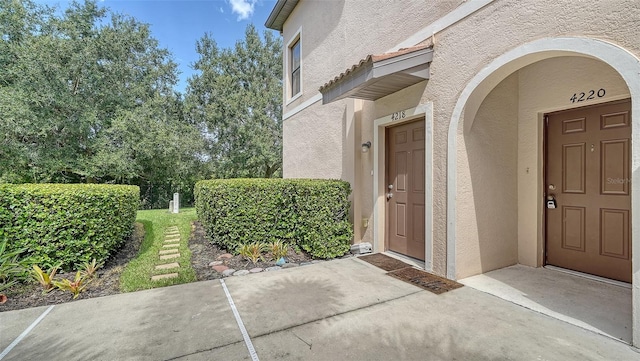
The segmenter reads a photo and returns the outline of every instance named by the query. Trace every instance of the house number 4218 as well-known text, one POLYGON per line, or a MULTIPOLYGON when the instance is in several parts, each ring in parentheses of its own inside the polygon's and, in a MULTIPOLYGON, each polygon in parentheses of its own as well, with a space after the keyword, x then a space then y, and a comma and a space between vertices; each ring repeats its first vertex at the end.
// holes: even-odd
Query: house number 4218
POLYGON ((407 116, 406 115, 405 111, 399 111, 401 112, 396 112, 391 115, 391 120, 393 121, 403 119, 407 116))
POLYGON ((572 103, 581 102, 594 99, 597 98, 595 97, 600 98, 604 97, 606 93, 605 89, 602 88, 598 90, 590 90, 587 92, 574 93, 570 100, 572 103))

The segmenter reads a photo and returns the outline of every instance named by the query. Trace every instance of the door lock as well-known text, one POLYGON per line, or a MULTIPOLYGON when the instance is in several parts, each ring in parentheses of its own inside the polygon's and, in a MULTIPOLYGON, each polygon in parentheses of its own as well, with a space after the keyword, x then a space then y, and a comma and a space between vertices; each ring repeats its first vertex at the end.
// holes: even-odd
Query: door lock
POLYGON ((390 192, 386 194, 387 201, 388 200, 389 200, 393 197, 393 193, 390 192))
POLYGON ((548 195, 547 198, 546 205, 548 209, 555 209, 557 208, 557 204, 554 195, 548 195))

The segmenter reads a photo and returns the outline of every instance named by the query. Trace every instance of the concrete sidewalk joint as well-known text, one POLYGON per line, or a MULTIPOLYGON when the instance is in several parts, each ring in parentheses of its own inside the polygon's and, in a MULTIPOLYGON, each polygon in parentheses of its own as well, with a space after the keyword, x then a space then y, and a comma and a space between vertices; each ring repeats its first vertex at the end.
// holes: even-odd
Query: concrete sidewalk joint
POLYGON ((237 323, 243 337, 246 346, 249 352, 252 361, 259 361, 258 357, 252 342, 248 333, 241 318, 230 293, 225 283, 224 279, 219 279, 222 286, 237 323))
POLYGON ((8 346, 0 354, 0 360, 2 360, 15 346, 35 328, 50 312, 56 305, 52 305, 48 308, 24 331, 8 346))

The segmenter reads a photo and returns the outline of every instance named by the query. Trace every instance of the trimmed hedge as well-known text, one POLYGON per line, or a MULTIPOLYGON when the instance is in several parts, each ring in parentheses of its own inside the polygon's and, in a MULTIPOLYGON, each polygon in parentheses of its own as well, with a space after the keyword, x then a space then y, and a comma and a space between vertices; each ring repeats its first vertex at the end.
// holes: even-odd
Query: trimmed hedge
POLYGON ((105 261, 111 253, 119 248, 131 233, 139 203, 139 188, 135 186, 84 184, 0 184, 0 239, 7 238, 9 250, 24 250, 22 256, 43 267, 61 263, 63 269, 70 270, 94 258, 99 262, 105 261))
POLYGON ((318 258, 331 258, 343 255, 349 250, 353 234, 352 227, 348 220, 350 186, 348 182, 335 180, 280 179, 228 179, 224 180, 207 180, 196 183, 194 193, 197 214, 212 242, 235 252, 241 245, 256 241, 271 242, 275 240, 281 240, 298 247, 318 258))

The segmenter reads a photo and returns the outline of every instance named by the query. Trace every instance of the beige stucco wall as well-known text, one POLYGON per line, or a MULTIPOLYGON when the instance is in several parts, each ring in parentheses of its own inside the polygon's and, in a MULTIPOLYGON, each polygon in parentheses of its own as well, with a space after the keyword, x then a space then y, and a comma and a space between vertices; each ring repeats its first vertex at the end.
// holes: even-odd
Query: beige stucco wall
MULTIPOLYGON (((587 7, 582 2, 542 0, 532 1, 496 0, 474 14, 435 34, 434 58, 431 64, 431 78, 427 83, 373 102, 364 101, 358 118, 347 114, 347 101, 339 101, 330 105, 312 104, 284 121, 284 177, 341 177, 350 181, 361 190, 354 201, 360 204, 360 217, 371 217, 373 205, 372 153, 359 154, 359 144, 373 137, 372 120, 396 111, 432 101, 434 122, 433 163, 433 271, 442 275, 446 274, 447 230, 447 157, 449 124, 460 93, 472 78, 496 58, 519 46, 541 38, 563 36, 593 37, 611 42, 640 55, 640 30, 637 24, 640 12, 637 2, 617 0, 590 3, 587 7), (345 170, 350 167, 341 160, 351 150, 354 174, 345 178, 345 170), (351 123, 354 131, 344 131, 348 119, 360 119, 351 123), (353 138, 344 137, 353 133, 353 138)), ((285 43, 302 27, 303 96, 285 107, 285 114, 318 94, 317 88, 369 54, 384 52, 457 6, 460 2, 443 3, 434 11, 427 10, 423 1, 405 2, 400 6, 393 2, 337 2, 301 1, 285 25, 283 36, 285 43)), ((548 64, 538 63, 518 73, 516 90, 505 95, 519 94, 517 106, 507 109, 487 105, 480 108, 478 118, 488 109, 508 113, 515 111, 518 136, 516 177, 511 177, 517 187, 517 219, 515 229, 517 259, 524 264, 539 265, 540 249, 538 242, 540 229, 539 187, 533 187, 540 172, 539 148, 529 146, 539 141, 541 124, 536 120, 539 113, 562 106, 568 101, 567 92, 579 91, 558 76, 589 71, 588 77, 613 78, 599 70, 584 69, 581 65, 572 72, 565 67, 557 71, 551 69, 558 64, 548 59, 548 64)), ((472 259, 472 251, 482 237, 471 234, 480 227, 490 229, 499 223, 498 219, 474 220, 478 205, 468 203, 463 218, 458 209, 458 221, 463 220, 471 228, 456 228, 460 234, 458 267, 472 259), (467 246, 462 239, 471 240, 467 246)), ((458 176, 458 196, 474 193, 471 170, 467 169, 467 177, 458 176)), ((472 273, 485 269, 480 264, 501 264, 491 259, 462 269, 457 275, 472 273)), ((359 228, 363 240, 371 240, 370 229, 359 228)), ((509 243, 506 259, 513 260, 513 243, 509 243)), ((503 72, 504 79, 515 72, 517 68, 503 72)), ((508 232, 514 234, 513 223, 509 223, 508 232)), ((613 86, 606 96, 614 96, 613 86)), ((463 145, 471 139, 462 136, 463 145)), ((358 218, 355 227, 362 226, 358 218)), ((588 88, 592 81, 583 83, 588 88)), ((475 134, 475 123, 470 134, 475 134)), ((513 203, 512 190, 509 199, 513 203)), ((616 87, 621 88, 618 78, 616 87)))
MULTIPOLYGON (((453 110, 462 90, 473 77, 496 58, 514 48, 540 38, 560 36, 585 36, 608 40, 621 46, 636 54, 640 54, 640 29, 636 22, 640 15, 640 9, 635 1, 611 1, 590 3, 587 7, 582 2, 559 1, 536 1, 498 0, 474 14, 437 34, 433 61, 431 65, 432 75, 421 102, 434 101, 434 107, 434 219, 434 271, 444 275, 446 271, 447 210, 447 167, 448 129, 453 110)), ((459 194, 471 192, 465 188, 472 186, 462 184, 458 190, 459 194)), ((524 212, 521 217, 528 216, 524 212)))
POLYGON ((471 130, 458 132, 458 191, 457 246, 456 251, 457 277, 461 278, 516 264, 518 259, 518 235, 517 228, 518 212, 517 171, 518 127, 518 74, 513 74, 504 80, 486 97, 477 114, 471 130))
MULTIPOLYGON (((458 5, 462 0, 425 2, 421 1, 404 2, 400 8, 396 2, 363 0, 331 1, 304 0, 299 2, 284 25, 282 36, 285 45, 300 32, 302 65, 302 95, 289 102, 287 91, 283 91, 285 106, 282 113, 287 113, 318 95, 321 86, 370 54, 382 54, 429 23, 436 20, 458 5), (372 23, 371 19, 382 19, 372 23)), ((371 132, 355 140, 355 134, 361 134, 350 121, 356 115, 348 113, 349 99, 322 106, 321 100, 301 112, 284 120, 283 127, 283 175, 287 178, 340 178, 350 181, 355 187, 356 164, 342 159, 347 156, 353 159, 359 155, 353 154, 366 139, 371 140, 371 132)), ((286 53, 283 65, 286 73, 286 53)), ((366 213, 371 215, 371 206, 366 213)))
POLYGON ((456 273, 458 279, 519 263, 535 267, 542 265, 543 245, 543 202, 543 151, 542 146, 543 130, 542 115, 547 112, 620 99, 629 97, 628 88, 619 75, 609 66, 597 60, 583 57, 559 57, 540 61, 516 71, 498 85, 484 100, 470 128, 460 127, 458 137, 458 156, 457 171, 458 177, 456 273), (597 90, 606 89, 605 96, 581 103, 571 103, 569 99, 573 93, 592 89, 597 90))
POLYGON ((349 149, 349 142, 353 139, 355 130, 349 120, 353 115, 347 115, 346 100, 322 107, 310 107, 305 112, 285 121, 283 125, 283 154, 286 154, 283 169, 285 178, 323 178, 353 180, 353 149, 349 149))

